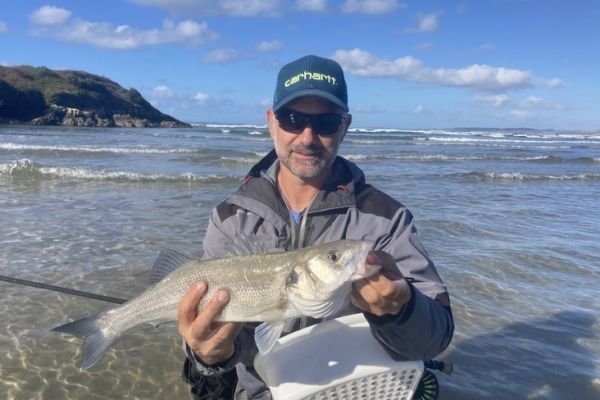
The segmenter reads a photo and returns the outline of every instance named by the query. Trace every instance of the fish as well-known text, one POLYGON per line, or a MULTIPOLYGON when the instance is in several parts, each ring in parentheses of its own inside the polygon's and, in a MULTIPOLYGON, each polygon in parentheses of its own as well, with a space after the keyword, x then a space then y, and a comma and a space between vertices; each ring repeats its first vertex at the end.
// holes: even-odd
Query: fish
POLYGON ((197 282, 204 281, 208 284, 208 291, 198 305, 199 312, 220 288, 229 289, 230 300, 216 320, 227 322, 260 322, 255 329, 255 342, 260 353, 267 353, 274 347, 284 328, 295 319, 304 316, 316 318, 330 318, 343 310, 349 304, 352 282, 368 277, 378 271, 379 266, 365 263, 371 246, 368 242, 345 239, 291 251, 235 256, 206 260, 194 260, 181 253, 171 250, 161 251, 153 267, 150 287, 134 298, 117 307, 56 327, 51 331, 69 334, 83 339, 83 357, 80 368, 85 371, 96 363, 117 338, 127 331, 143 323, 160 324, 177 320, 178 306, 186 291, 197 282))

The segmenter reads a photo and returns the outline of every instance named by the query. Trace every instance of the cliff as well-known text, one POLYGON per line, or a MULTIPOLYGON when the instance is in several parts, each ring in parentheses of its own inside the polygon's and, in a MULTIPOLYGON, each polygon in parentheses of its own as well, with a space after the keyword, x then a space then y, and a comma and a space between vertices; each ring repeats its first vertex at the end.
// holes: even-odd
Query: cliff
POLYGON ((132 88, 128 90, 107 78, 80 71, 53 70, 43 67, 32 67, 28 66, 8 67, 0 66, 0 123, 20 123, 44 125, 96 126, 107 127, 188 127, 189 125, 159 111, 146 101, 138 91, 132 88))

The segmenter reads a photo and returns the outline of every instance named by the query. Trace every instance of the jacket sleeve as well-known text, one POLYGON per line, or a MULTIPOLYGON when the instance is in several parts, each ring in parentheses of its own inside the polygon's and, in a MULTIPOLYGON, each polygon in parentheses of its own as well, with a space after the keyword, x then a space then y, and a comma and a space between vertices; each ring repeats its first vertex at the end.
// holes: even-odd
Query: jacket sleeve
POLYGON ((388 231, 379 237, 375 244, 375 250, 382 250, 392 255, 396 261, 397 266, 409 283, 412 296, 409 302, 398 315, 377 316, 366 312, 365 317, 369 322, 374 336, 396 360, 416 360, 432 358, 442 352, 450 343, 454 328, 448 293, 430 258, 418 239, 412 215, 406 208, 401 207, 390 221, 388 231))
POLYGON ((257 351, 255 347, 253 333, 255 329, 251 326, 246 326, 240 332, 234 343, 235 347, 234 353, 229 359, 215 365, 207 366, 199 360, 187 344, 183 343, 184 349, 187 359, 184 365, 184 376, 188 376, 188 383, 192 383, 200 379, 199 376, 217 376, 225 374, 235 368, 236 364, 244 359, 253 359, 257 351))

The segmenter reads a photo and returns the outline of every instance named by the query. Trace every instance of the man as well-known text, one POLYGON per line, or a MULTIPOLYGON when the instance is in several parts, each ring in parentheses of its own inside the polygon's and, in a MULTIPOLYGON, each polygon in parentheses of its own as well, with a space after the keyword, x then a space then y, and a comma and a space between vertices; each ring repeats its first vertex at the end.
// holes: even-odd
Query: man
MULTIPOLYGON (((380 272, 353 285, 352 306, 344 314, 363 311, 375 337, 394 359, 429 359, 445 349, 451 340, 454 327, 448 295, 432 262, 418 240, 411 213, 398 202, 366 183, 362 171, 354 164, 336 155, 353 119, 349 112, 346 85, 342 69, 335 61, 310 55, 287 64, 279 71, 272 109, 267 110, 268 128, 275 148, 252 169, 238 191, 221 203, 213 210, 203 243, 205 259, 222 257, 246 238, 260 245, 262 249, 289 250, 346 238, 362 240, 375 244, 366 262, 383 266, 380 272)), ((186 344, 187 357, 184 372, 196 393, 216 398, 219 391, 222 398, 232 397, 232 379, 237 375, 245 396, 252 399, 270 399, 270 393, 253 369, 253 358, 257 351, 253 338, 253 326, 236 323, 219 323, 214 321, 229 299, 229 292, 222 288, 204 309, 197 313, 197 305, 208 289, 205 282, 192 287, 181 301, 179 311, 179 330, 186 344)), ((317 321, 304 318, 296 322, 295 330, 317 321)))

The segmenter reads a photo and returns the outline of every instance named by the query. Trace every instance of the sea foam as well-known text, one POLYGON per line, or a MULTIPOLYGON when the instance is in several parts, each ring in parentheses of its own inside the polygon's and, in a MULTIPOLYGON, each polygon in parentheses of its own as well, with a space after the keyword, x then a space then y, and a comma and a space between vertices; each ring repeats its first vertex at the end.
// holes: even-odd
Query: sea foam
POLYGON ((185 153, 193 153, 194 149, 182 148, 159 148, 137 147, 102 147, 80 146, 68 146, 36 145, 31 145, 11 143, 0 143, 0 149, 5 150, 47 151, 48 152, 70 152, 93 153, 111 153, 132 154, 136 153, 147 154, 162 154, 185 153))
POLYGON ((44 166, 27 159, 21 159, 11 162, 0 164, 0 177, 7 177, 15 179, 29 179, 46 180, 63 179, 67 180, 98 181, 128 182, 135 183, 151 183, 155 182, 164 183, 179 183, 183 182, 192 183, 212 184, 240 182, 241 177, 226 175, 198 175, 190 172, 170 175, 168 174, 147 174, 129 171, 116 171, 98 170, 76 167, 54 166, 44 166))

